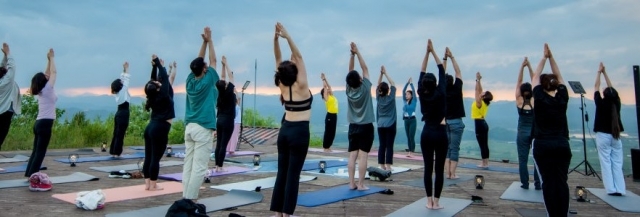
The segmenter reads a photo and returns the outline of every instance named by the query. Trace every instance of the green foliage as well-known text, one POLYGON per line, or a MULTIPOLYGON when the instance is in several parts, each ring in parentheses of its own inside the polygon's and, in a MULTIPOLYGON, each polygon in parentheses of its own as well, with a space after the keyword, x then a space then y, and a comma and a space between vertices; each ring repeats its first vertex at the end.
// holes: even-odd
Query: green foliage
MULTIPOLYGON (((61 121, 59 118, 64 114, 65 110, 61 109, 57 109, 57 118, 53 128, 50 143, 48 148, 52 149, 96 147, 100 147, 103 142, 110 144, 113 132, 114 122, 114 113, 111 114, 103 120, 97 118, 89 120, 84 112, 79 112, 73 115, 72 119, 61 121)), ((33 128, 38 110, 37 100, 33 96, 23 95, 22 100, 22 115, 14 115, 9 133, 4 143, 2 148, 7 151, 14 150, 31 150, 33 147, 33 128)), ((144 132, 149 121, 150 113, 144 110, 144 103, 137 105, 130 105, 130 121, 124 143, 126 145, 144 145, 144 132)), ((254 116, 258 127, 279 127, 274 119, 270 117, 266 118, 259 115, 256 111, 248 109, 244 111, 243 116, 245 123, 252 123, 254 116)), ((184 137, 185 123, 181 120, 174 120, 169 135, 169 144, 180 144, 184 143, 184 137)))
POLYGON ((310 147, 320 148, 323 147, 323 138, 319 136, 312 134, 310 140, 309 148, 310 147))
POLYGON ((269 116, 270 117, 264 117, 259 114, 256 110, 251 109, 247 109, 245 108, 243 112, 242 120, 243 124, 243 126, 252 126, 254 122, 254 118, 255 120, 255 126, 258 127, 263 127, 274 128, 279 126, 278 122, 273 118, 269 116))

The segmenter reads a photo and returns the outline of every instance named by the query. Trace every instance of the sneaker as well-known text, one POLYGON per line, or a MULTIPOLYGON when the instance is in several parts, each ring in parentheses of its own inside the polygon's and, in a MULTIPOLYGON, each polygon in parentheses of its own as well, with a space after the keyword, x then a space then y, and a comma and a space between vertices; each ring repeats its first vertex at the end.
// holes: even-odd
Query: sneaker
POLYGON ((52 189, 52 185, 51 184, 47 184, 39 182, 38 183, 32 182, 31 182, 29 187, 30 191, 34 191, 34 192, 38 191, 42 192, 51 190, 52 189))
POLYGON ((128 173, 124 173, 122 176, 123 179, 130 179, 132 176, 132 174, 127 172, 128 173))

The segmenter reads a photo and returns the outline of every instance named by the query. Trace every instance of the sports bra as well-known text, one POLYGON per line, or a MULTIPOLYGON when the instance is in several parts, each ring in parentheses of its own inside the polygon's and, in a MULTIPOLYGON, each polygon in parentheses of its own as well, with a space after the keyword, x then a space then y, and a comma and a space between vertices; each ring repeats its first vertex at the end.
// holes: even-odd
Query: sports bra
POLYGON ((284 102, 284 106, 286 111, 296 111, 294 112, 302 111, 306 111, 311 109, 311 107, 313 100, 313 95, 312 95, 310 90, 309 89, 310 94, 309 98, 302 101, 293 101, 292 99, 292 95, 291 86, 289 86, 290 92, 290 100, 284 102))

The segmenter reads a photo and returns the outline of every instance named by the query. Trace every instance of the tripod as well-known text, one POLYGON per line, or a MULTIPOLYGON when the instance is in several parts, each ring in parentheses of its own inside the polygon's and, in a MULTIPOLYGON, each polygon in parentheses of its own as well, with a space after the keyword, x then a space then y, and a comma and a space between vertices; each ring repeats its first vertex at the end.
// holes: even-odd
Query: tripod
POLYGON ((585 127, 585 110, 584 95, 586 92, 582 86, 579 81, 570 81, 568 82, 572 89, 575 94, 580 94, 581 98, 581 106, 580 108, 582 116, 582 131, 583 135, 582 139, 583 145, 584 160, 579 164, 567 173, 569 174, 574 171, 585 176, 592 176, 597 177, 600 181, 601 179, 597 172, 593 168, 589 162, 587 158, 586 142, 585 127), (577 168, 584 164, 584 173, 577 170, 577 168))
POLYGON ((244 100, 244 92, 248 85, 249 85, 250 81, 246 81, 244 85, 243 86, 241 94, 241 110, 240 114, 241 116, 240 121, 241 119, 239 137, 237 145, 238 149, 239 147, 242 142, 243 141, 248 144, 253 148, 255 148, 254 145, 249 142, 243 135, 243 117, 242 119, 244 100))

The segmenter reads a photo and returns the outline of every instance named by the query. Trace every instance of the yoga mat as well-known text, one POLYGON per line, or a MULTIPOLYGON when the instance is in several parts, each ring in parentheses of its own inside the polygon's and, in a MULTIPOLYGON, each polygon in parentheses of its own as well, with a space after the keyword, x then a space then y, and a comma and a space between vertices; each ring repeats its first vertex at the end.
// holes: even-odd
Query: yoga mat
MULTIPOLYGON (((326 168, 344 166, 346 166, 348 162, 344 159, 315 159, 311 160, 306 160, 303 166, 302 171, 317 170, 319 170, 319 161, 323 160, 326 161, 326 168)), ((259 168, 257 168, 257 171, 264 172, 274 172, 278 170, 277 167, 277 163, 279 162, 275 161, 277 162, 261 162, 259 168)))
MULTIPOLYGON (((245 164, 253 164, 253 157, 236 157, 234 158, 225 158, 225 161, 230 162, 245 164)), ((278 160, 278 156, 276 155, 267 155, 265 156, 260 156, 260 159, 261 163, 264 162, 273 162, 278 160)))
MULTIPOLYGON (((50 180, 55 184, 70 183, 75 182, 90 181, 94 181, 99 180, 99 178, 85 173, 80 172, 76 172, 66 176, 50 177, 50 180)), ((26 181, 26 177, 21 179, 11 180, 6 180, 0 181, 0 189, 4 188, 23 187, 28 187, 30 183, 26 181)))
MULTIPOLYGON (((252 156, 256 154, 262 154, 262 152, 250 151, 237 151, 232 154, 226 153, 226 157, 231 158, 231 157, 246 156, 252 156)), ((179 158, 184 158, 184 155, 174 155, 174 157, 179 158)), ((183 152, 182 154, 184 154, 183 152)))
POLYGON ((523 189, 520 187, 521 183, 519 182, 513 182, 505 191, 500 197, 500 199, 507 200, 519 201, 537 203, 544 203, 543 195, 541 190, 536 190, 531 184, 529 189, 523 189))
MULTIPOLYGON (((210 176, 209 177, 221 176, 226 175, 240 173, 241 173, 253 170, 245 167, 229 166, 230 167, 224 167, 224 169, 228 171, 224 172, 212 172, 210 176)), ((174 181, 182 181, 182 173, 175 173, 171 174, 167 174, 161 175, 158 178, 160 179, 174 181)))
MULTIPOLYGON (((139 153, 135 153, 127 155, 122 155, 118 158, 115 158, 110 155, 106 156, 83 157, 79 157, 76 162, 78 163, 85 162, 93 162, 118 160, 135 159, 144 158, 144 153, 137 152, 139 153)), ((63 163, 69 163, 69 159, 67 158, 60 158, 58 159, 53 159, 56 161, 63 163)))
POLYGON ((16 155, 10 158, 6 158, 0 159, 0 163, 8 163, 19 162, 23 162, 28 161, 29 157, 22 155, 16 155))
MULTIPOLYGON (((414 153, 414 155, 410 157, 406 156, 406 154, 395 154, 394 153, 393 158, 404 159, 412 160, 423 161, 422 155, 421 155, 414 153)), ((377 150, 375 151, 371 151, 369 154, 369 156, 378 156, 378 154, 377 150)))
MULTIPOLYGON (((187 148, 186 147, 185 145, 169 145, 167 146, 172 148, 172 150, 177 150, 175 149, 181 150, 179 149, 183 150, 187 148)), ((136 150, 145 150, 145 147, 143 146, 129 146, 129 149, 136 150)))
MULTIPOLYGON (((207 212, 212 212, 229 208, 242 206, 260 202, 262 201, 263 197, 262 193, 253 191, 231 190, 227 194, 215 197, 206 198, 198 200, 198 203, 206 205, 207 212)), ((165 205, 161 206, 136 210, 126 212, 116 213, 107 214, 106 217, 111 217, 152 216, 165 216, 167 212, 171 205, 165 205)))
MULTIPOLYGON (((520 208, 516 208, 515 210, 523 217, 546 217, 547 215, 546 209, 538 209, 520 208)), ((577 216, 574 214, 570 214, 569 212, 568 216, 577 216)))
MULTIPOLYGON (((27 164, 24 164, 22 165, 10 167, 0 168, 3 170, 0 170, 0 174, 10 173, 21 172, 25 172, 27 167, 27 164)), ((47 170, 47 167, 43 166, 41 166, 40 170, 47 170)))
MULTIPOLYGON (((145 185, 141 185, 122 187, 115 188, 101 189, 105 196, 105 203, 136 199, 157 196, 181 192, 183 191, 182 183, 174 182, 163 182, 157 184, 165 189, 157 191, 149 191, 144 189, 145 185)), ((59 194, 53 194, 52 197, 60 200, 74 204, 77 197, 77 192, 71 192, 73 193, 59 194)))
POLYGON ((331 152, 324 152, 324 149, 322 148, 309 148, 308 151, 311 152, 328 153, 344 153, 348 152, 344 150, 331 149, 331 152))
MULTIPOLYGON (((84 149, 80 149, 69 151, 47 151, 46 156, 68 156, 71 154, 87 155, 92 154, 98 154, 91 148, 82 148, 84 149)), ((21 155, 30 156, 32 152, 27 152, 21 151, 23 152, 17 152, 2 154, 2 156, 9 157, 13 157, 19 155, 21 155)))
POLYGON ((441 217, 448 217, 453 216, 464 209, 472 203, 472 200, 467 200, 452 198, 441 197, 439 202, 443 209, 435 210, 427 209, 426 206, 427 201, 427 197, 425 197, 400 209, 394 212, 387 215, 389 217, 401 217, 418 216, 441 217))
POLYGON ((624 196, 611 196, 607 194, 605 189, 597 188, 587 188, 587 190, 608 204, 620 211, 627 212, 631 212, 640 213, 640 207, 638 202, 640 201, 640 196, 639 196, 632 192, 627 190, 624 196))
MULTIPOLYGON (((457 179, 448 179, 444 178, 444 182, 443 186, 447 187, 448 186, 456 185, 459 183, 468 181, 473 180, 474 176, 465 174, 458 174, 459 178, 457 179)), ((417 178, 419 179, 415 179, 407 181, 401 182, 401 184, 420 188, 425 188, 423 178, 417 178)), ((435 175, 432 180, 435 182, 435 175)))
MULTIPOLYGON (((253 180, 240 182, 221 185, 214 186, 210 186, 210 188, 228 191, 234 190, 238 190, 253 191, 259 186, 263 189, 273 188, 275 183, 276 177, 271 177, 253 180)), ((310 176, 302 175, 301 174, 299 182, 305 182, 317 179, 318 178, 314 176, 310 176)))
POLYGON ((302 193, 298 195, 298 199, 297 204, 301 206, 310 207, 314 207, 332 203, 345 200, 361 197, 372 194, 380 192, 386 190, 379 187, 372 186, 368 186, 370 190, 363 191, 357 190, 353 190, 349 189, 349 184, 343 185, 311 192, 302 193))
MULTIPOLYGON (((345 167, 341 167, 339 168, 329 168, 325 171, 324 175, 329 175, 341 177, 348 177, 348 169, 345 167), (344 171, 343 173, 339 173, 339 169, 343 169, 344 171)), ((393 167, 392 165, 392 174, 398 174, 396 173, 406 172, 411 170, 410 168, 402 167, 393 167)), ((356 171, 354 177, 355 179, 359 178, 358 170, 356 167, 356 171)), ((365 179, 369 179, 369 175, 367 171, 365 174, 365 179)), ((310 172, 312 173, 316 173, 321 174, 317 171, 310 172)))
MULTIPOLYGON (((519 174, 519 168, 515 167, 503 167, 499 166, 491 165, 487 168, 480 168, 475 164, 466 163, 464 164, 459 164, 458 167, 469 169, 484 170, 494 171, 499 172, 503 172, 519 174)), ((529 168, 528 171, 529 171, 529 175, 533 175, 533 168, 529 168)))
MULTIPOLYGON (((123 170, 127 171, 132 170, 138 170, 138 164, 127 164, 125 165, 106 166, 98 167, 90 167, 90 169, 109 173, 113 171, 118 171, 123 170)), ((182 165, 184 161, 161 161, 160 163, 160 167, 164 167, 182 165)))

